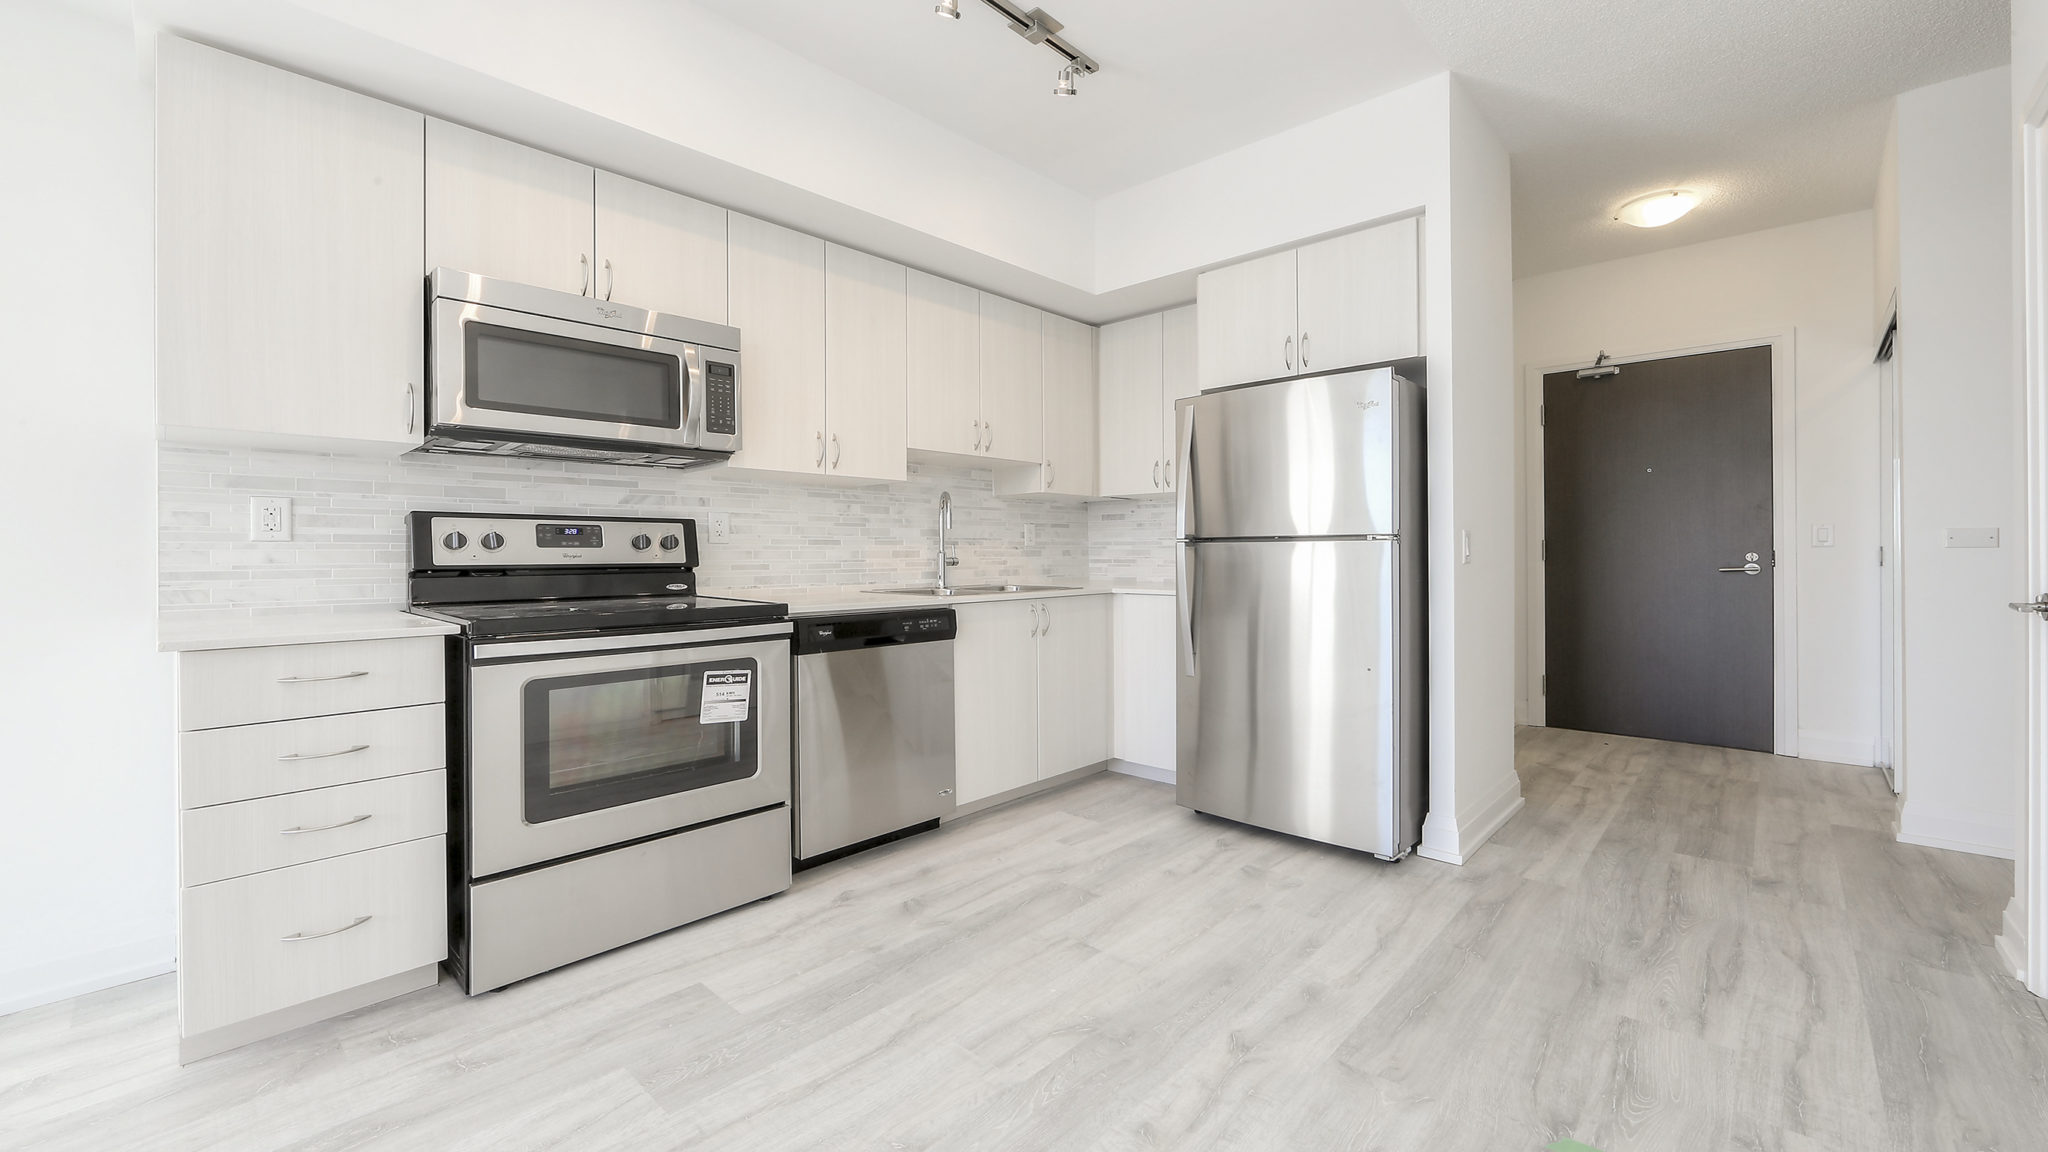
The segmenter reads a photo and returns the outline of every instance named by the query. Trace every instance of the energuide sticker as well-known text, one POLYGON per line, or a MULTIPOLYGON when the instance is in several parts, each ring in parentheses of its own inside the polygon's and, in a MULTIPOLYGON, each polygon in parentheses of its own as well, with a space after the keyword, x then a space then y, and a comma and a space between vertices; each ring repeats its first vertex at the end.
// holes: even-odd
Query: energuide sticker
POLYGON ((701 724, 744 722, 748 719, 751 694, 752 670, 719 670, 704 672, 699 719, 701 724))

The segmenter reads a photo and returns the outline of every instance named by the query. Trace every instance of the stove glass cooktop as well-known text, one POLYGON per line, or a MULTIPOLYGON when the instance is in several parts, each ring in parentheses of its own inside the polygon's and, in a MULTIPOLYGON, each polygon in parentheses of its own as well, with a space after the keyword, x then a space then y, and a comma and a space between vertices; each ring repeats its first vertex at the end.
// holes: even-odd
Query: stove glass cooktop
POLYGON ((518 636, 550 633, 659 628, 684 628, 715 624, 779 620, 787 616, 787 604, 695 596, 530 601, 414 607, 414 613, 458 622, 467 636, 518 636))

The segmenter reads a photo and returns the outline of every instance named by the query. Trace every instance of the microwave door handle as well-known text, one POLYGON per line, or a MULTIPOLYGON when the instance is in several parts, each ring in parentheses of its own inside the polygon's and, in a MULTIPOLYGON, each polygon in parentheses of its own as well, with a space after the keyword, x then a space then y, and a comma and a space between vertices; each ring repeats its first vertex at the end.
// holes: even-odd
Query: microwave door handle
POLYGON ((708 400, 708 388, 700 349, 692 346, 685 350, 682 358, 685 374, 685 396, 686 410, 684 415, 685 445, 695 447, 703 444, 705 431, 703 417, 708 400))

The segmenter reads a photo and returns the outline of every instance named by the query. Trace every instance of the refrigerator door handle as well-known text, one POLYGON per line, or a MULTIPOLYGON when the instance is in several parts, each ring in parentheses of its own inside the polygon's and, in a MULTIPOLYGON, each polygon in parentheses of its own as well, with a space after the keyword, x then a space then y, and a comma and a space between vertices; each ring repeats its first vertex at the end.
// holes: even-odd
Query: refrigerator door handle
POLYGON ((1177 636, 1179 643, 1182 675, 1192 676, 1197 674, 1192 595, 1195 585, 1193 567, 1196 562, 1195 546, 1185 541, 1177 543, 1176 566, 1176 598, 1178 610, 1177 636))
POLYGON ((1194 422, 1195 411, 1193 403, 1184 403, 1177 409, 1181 425, 1178 436, 1180 469, 1179 475, 1180 481, 1175 494, 1176 514, 1176 538, 1187 539, 1190 534, 1190 516, 1196 470, 1193 454, 1194 422))

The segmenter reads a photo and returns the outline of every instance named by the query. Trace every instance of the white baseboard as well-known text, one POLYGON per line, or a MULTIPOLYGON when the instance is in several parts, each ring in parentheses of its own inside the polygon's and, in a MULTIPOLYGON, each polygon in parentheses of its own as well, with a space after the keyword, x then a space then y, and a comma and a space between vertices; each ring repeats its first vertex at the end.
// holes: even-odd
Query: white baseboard
POLYGON ((176 936, 167 935, 10 970, 0 974, 0 1016, 175 971, 176 936))
POLYGON ((2020 910, 2019 899, 2016 895, 2008 903, 2003 915, 2002 932, 1994 941, 1996 952, 2009 973, 2023 984, 2027 982, 2026 961, 2027 947, 2026 934, 2016 917, 2020 910))
POLYGON ((1869 767, 1874 765, 1874 740, 1870 738, 1847 736, 1831 733, 1815 732, 1801 729, 1797 734, 1798 758, 1869 767))
POLYGON ((1962 852, 2010 860, 2016 857, 2012 826, 1944 816, 1934 816, 1913 810, 1910 800, 1899 810, 1896 840, 1903 843, 1962 852))
POLYGON ((1175 770, 1158 768, 1126 760, 1116 759, 1109 762, 1108 771, 1172 785, 1177 783, 1177 774, 1175 770))
POLYGON ((1415 853, 1425 858, 1462 866, 1494 834, 1525 805, 1519 777, 1511 773, 1504 789, 1486 802, 1468 819, 1455 824, 1450 818, 1440 820, 1435 812, 1425 819, 1421 842, 1415 853))

